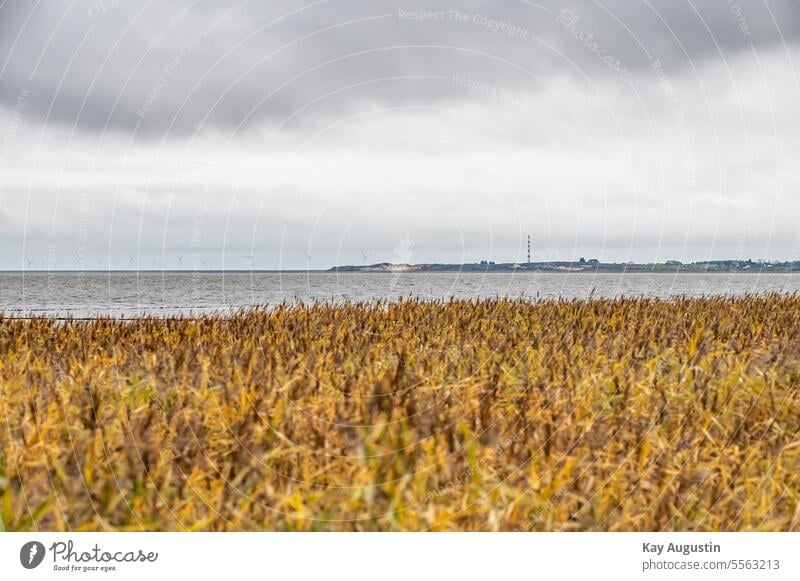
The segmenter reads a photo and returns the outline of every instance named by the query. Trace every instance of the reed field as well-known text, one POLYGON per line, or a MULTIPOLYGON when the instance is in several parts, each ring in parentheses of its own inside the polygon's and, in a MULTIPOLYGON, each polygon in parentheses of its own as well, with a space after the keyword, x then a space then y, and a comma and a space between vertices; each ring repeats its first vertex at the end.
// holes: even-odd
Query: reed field
POLYGON ((4 530, 81 531, 127 530, 582 531, 775 531, 800 530, 800 296, 766 295, 736 298, 599 300, 530 302, 507 300, 289 305, 200 318, 72 321, 0 319, 0 514, 4 530))

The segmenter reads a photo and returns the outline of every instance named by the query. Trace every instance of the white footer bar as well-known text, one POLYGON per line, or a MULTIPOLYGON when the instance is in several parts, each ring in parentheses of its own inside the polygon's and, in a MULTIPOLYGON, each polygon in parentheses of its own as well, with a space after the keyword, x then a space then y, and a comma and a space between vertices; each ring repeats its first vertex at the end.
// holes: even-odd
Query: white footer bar
POLYGON ((0 533, 0 569, 3 579, 71 578, 76 579, 176 579, 178 575, 190 575, 205 579, 245 579, 244 575, 267 579, 388 580, 459 579, 550 579, 554 578, 613 579, 800 579, 800 533, 356 533, 0 533))

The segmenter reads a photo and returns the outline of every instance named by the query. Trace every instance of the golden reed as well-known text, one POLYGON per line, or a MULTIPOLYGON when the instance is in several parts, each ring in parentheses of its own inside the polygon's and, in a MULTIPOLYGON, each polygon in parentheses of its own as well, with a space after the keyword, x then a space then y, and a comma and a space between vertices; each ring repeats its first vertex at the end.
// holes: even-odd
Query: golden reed
POLYGON ((5 530, 629 530, 800 530, 800 296, 767 295, 738 298, 593 300, 530 303, 510 300, 293 305, 202 318, 74 321, 0 319, 0 516, 5 530))

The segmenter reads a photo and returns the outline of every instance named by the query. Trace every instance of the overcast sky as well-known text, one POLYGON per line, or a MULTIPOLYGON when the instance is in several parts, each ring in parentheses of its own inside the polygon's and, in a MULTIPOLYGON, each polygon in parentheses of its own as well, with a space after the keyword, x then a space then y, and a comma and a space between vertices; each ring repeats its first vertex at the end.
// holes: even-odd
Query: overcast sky
POLYGON ((299 268, 383 262, 523 261, 527 233, 534 237, 534 259, 600 258, 605 261, 728 258, 800 259, 800 3, 796 0, 686 0, 389 2, 378 0, 261 1, 0 0, 0 268, 248 267, 267 268, 299 268))

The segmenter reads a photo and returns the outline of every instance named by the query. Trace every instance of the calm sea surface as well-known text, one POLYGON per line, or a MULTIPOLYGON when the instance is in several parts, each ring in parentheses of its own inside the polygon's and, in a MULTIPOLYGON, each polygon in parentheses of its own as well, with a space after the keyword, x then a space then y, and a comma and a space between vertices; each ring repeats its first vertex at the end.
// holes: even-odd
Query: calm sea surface
POLYGON ((135 273, 125 272, 82 273, 72 272, 29 272, 23 273, 0 273, 0 312, 8 316, 49 315, 82 317, 97 315, 133 317, 142 314, 158 315, 197 314, 235 309, 255 305, 274 305, 284 302, 305 301, 366 301, 379 298, 392 300, 409 295, 425 299, 504 297, 538 299, 643 296, 667 298, 671 296, 734 295, 771 292, 800 293, 800 274, 562 274, 540 273, 491 274, 471 273, 360 274, 346 273, 152 272, 135 273))

